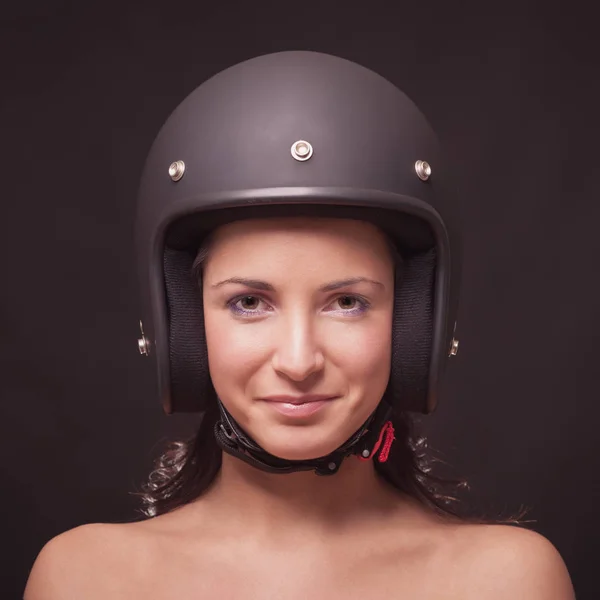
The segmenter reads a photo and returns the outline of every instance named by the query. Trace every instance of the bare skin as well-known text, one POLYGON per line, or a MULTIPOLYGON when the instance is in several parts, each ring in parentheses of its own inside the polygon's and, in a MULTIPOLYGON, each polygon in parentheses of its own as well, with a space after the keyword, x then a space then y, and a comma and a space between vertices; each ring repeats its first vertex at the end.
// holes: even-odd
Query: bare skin
POLYGON ((265 531, 263 527, 228 512, 229 521, 222 521, 222 507, 215 507, 212 500, 201 500, 166 515, 138 523, 84 525, 54 538, 43 550, 34 566, 24 600, 53 600, 73 598, 124 600, 236 599, 253 600, 339 600, 372 598, 430 600, 512 600, 516 597, 537 600, 574 600, 575 596, 564 563, 552 545, 537 533, 513 527, 457 524, 440 519, 407 498, 398 497, 394 506, 382 507, 381 516, 374 516, 352 529, 325 526, 321 532, 288 523, 289 531, 265 531))
MULTIPOLYGON (((168 514, 137 523, 86 525, 58 536, 45 547, 33 568, 25 600, 50 600, 66 598, 148 600, 186 599, 311 600, 362 599, 485 599, 572 600, 572 589, 561 558, 547 541, 535 533, 511 527, 466 525, 437 515, 378 478, 372 462, 349 457, 334 477, 319 477, 310 471, 285 475, 268 474, 226 454, 220 474, 209 490, 195 501, 168 514)), ((326 222, 278 220, 229 224, 217 236, 204 272, 204 308, 211 377, 220 398, 239 423, 270 453, 289 459, 320 457, 334 450, 357 430, 379 402, 389 376, 391 319, 393 307, 393 266, 381 233, 366 223, 331 220, 326 222), (337 398, 316 414, 299 420, 282 416, 264 401, 266 394, 332 393, 337 398), (233 277, 269 282, 274 290, 264 292, 240 283, 217 284, 233 277), (369 279, 325 293, 318 291, 325 283, 353 277, 369 279), (366 298, 370 309, 360 311, 351 297, 366 298), (243 316, 231 308, 231 300, 246 311, 243 316)))

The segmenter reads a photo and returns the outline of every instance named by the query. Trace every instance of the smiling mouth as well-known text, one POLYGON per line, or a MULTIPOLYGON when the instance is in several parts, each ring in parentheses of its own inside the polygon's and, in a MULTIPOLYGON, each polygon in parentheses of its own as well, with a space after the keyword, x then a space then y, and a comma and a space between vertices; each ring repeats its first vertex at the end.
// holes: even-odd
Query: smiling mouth
POLYGON ((297 406, 315 403, 319 403, 331 400, 337 397, 333 395, 315 395, 293 396, 280 395, 278 396, 273 396, 262 398, 268 402, 284 404, 297 406))
POLYGON ((284 416, 291 419, 299 419, 309 417, 315 414, 334 401, 337 397, 325 396, 321 396, 319 400, 315 397, 308 400, 304 398, 292 398, 292 402, 280 399, 276 400, 267 400, 266 404, 279 413, 284 416))

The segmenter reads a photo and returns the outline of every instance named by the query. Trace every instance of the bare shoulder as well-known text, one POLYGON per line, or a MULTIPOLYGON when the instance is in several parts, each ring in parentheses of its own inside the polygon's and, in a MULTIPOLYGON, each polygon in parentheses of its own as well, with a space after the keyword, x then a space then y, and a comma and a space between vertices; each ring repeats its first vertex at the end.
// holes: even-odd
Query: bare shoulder
POLYGON ((143 566, 144 556, 138 550, 142 545, 137 542, 139 528, 133 527, 129 524, 94 523, 80 526, 57 535, 45 544, 39 553, 32 567, 24 594, 24 600, 51 600, 69 597, 83 597, 90 598, 101 597, 102 593, 122 579, 123 573, 126 567, 130 579, 143 566))
POLYGON ((536 532, 515 526, 503 525, 464 525, 456 543, 460 546, 457 555, 469 589, 468 597, 479 598, 484 597, 490 600, 502 600, 518 598, 526 598, 530 600, 574 600, 575 597, 572 584, 567 568, 560 554, 549 540, 536 532))

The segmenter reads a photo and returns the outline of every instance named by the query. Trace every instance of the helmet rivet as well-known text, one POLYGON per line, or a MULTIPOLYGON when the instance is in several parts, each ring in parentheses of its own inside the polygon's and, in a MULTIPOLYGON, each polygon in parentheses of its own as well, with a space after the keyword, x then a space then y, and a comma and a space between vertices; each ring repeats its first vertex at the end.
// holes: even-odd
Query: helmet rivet
POLYGON ((148 356, 150 353, 150 345, 149 340, 145 337, 144 336, 138 339, 138 348, 141 355, 148 356))
POLYGON ((310 143, 303 140, 299 140, 294 143, 291 148, 291 153, 294 158, 299 161, 306 161, 311 157, 313 153, 313 149, 310 143))
POLYGON ((363 457, 368 458, 370 455, 370 451, 368 449, 364 449, 366 450, 363 450, 362 455, 363 457))
POLYGON ((170 165, 169 170, 169 175, 173 181, 179 181, 183 177, 185 170, 185 164, 182 160, 177 160, 170 165))
POLYGON ((146 338, 144 334, 142 321, 140 319, 139 324, 142 337, 138 339, 138 348, 141 355, 149 356, 150 352, 150 341, 146 338))
POLYGON ((426 161, 418 160, 415 164, 415 170, 419 178, 424 181, 427 181, 431 175, 431 166, 426 161))
POLYGON ((459 342, 458 340, 454 339, 453 338, 451 345, 450 354, 448 355, 452 356, 456 356, 458 352, 459 342))
POLYGON ((337 466, 335 462, 331 462, 328 464, 328 468, 331 470, 335 470, 337 466))

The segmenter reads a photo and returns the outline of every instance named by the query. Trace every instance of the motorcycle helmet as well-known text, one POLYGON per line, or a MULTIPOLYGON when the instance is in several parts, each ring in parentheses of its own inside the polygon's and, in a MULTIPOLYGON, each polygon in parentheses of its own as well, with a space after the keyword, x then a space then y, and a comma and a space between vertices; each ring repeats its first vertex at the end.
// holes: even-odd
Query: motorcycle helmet
POLYGON ((375 72, 348 60, 319 52, 287 51, 260 56, 225 69, 197 87, 168 117, 151 147, 141 177, 135 227, 137 261, 141 287, 140 353, 153 358, 157 370, 159 395, 165 412, 205 412, 209 403, 217 403, 220 417, 215 426, 215 437, 222 449, 257 467, 277 474, 312 468, 320 475, 336 473, 344 457, 353 454, 368 460, 381 448, 379 459, 384 461, 393 440, 392 413, 399 411, 432 412, 436 406, 441 379, 448 360, 458 349, 455 333, 461 258, 457 196, 437 136, 417 106, 397 87, 375 72), (287 461, 266 453, 234 420, 217 397, 210 380, 203 320, 202 291, 190 273, 199 245, 217 226, 241 219, 296 215, 352 218, 373 222, 392 239, 403 259, 401 272, 396 277, 392 339, 392 364, 388 388, 375 414, 341 447, 327 457, 306 461, 287 461))

